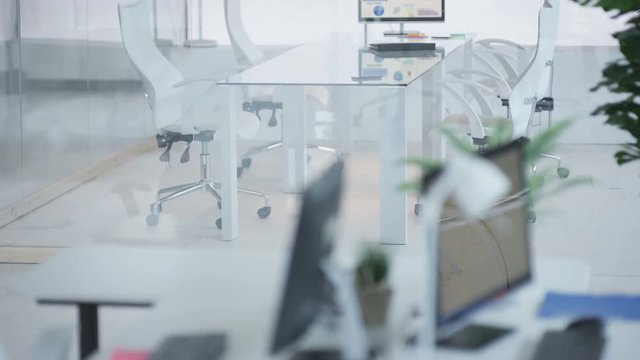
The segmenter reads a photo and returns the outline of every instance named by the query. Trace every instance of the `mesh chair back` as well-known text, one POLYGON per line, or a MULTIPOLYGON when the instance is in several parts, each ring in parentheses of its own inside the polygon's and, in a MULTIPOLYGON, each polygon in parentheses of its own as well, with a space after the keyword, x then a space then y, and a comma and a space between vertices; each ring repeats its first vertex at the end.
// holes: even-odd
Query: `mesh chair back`
POLYGON ((123 44, 127 54, 143 81, 153 116, 155 127, 160 130, 170 125, 180 124, 183 117, 183 89, 172 87, 177 83, 183 81, 183 77, 177 70, 162 54, 156 46, 153 38, 151 20, 151 6, 149 0, 134 0, 121 2, 118 6, 121 33, 123 44))
POLYGON ((511 117, 513 124, 513 137, 518 138, 527 135, 528 126, 534 112, 536 102, 545 96, 550 83, 551 69, 550 61, 552 61, 556 42, 558 24, 559 6, 557 0, 545 1, 545 5, 539 10, 539 22, 538 41, 535 53, 530 64, 520 77, 518 82, 514 88, 509 99, 511 117))
POLYGON ((241 8, 241 0, 225 0, 225 10, 226 24, 231 42, 239 62, 243 65, 255 65, 263 61, 264 55, 260 49, 251 41, 242 23, 241 8))

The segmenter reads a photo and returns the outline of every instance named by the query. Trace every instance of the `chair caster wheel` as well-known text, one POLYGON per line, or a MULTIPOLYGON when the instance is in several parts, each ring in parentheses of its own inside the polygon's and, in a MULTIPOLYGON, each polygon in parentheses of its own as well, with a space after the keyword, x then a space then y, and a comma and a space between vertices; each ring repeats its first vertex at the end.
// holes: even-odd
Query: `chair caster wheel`
POLYGON ((156 215, 160 214, 161 213, 163 209, 162 207, 162 203, 157 203, 159 204, 151 204, 150 209, 150 213, 156 215))
POLYGON ((217 204, 219 210, 223 209, 222 208, 222 205, 221 201, 218 201, 217 204))
POLYGON ((245 169, 241 167, 237 167, 237 176, 239 179, 242 175, 244 170, 245 169))
POLYGON ((219 218, 215 221, 216 226, 218 229, 222 229, 222 220, 223 219, 219 218))
POLYGON ((243 158, 241 162, 241 167, 247 169, 251 167, 252 163, 252 159, 250 158, 243 158))
POLYGON ((257 215, 258 215, 260 219, 265 219, 270 216, 271 212, 271 208, 270 206, 266 206, 261 208, 257 211, 257 215))
POLYGON ((419 216, 422 210, 422 205, 420 204, 415 204, 414 209, 414 214, 417 216, 419 216))
POLYGON ((269 120, 268 125, 270 127, 276 127, 278 124, 277 118, 273 117, 269 120))
POLYGON ((562 178, 563 179, 568 178, 570 174, 570 170, 568 168, 560 167, 557 170, 558 177, 562 178))
POLYGON ((527 219, 529 223, 535 223, 537 218, 536 212, 532 210, 529 210, 527 215, 527 219))
POLYGON ((146 224, 151 227, 153 227, 157 225, 159 221, 159 216, 156 214, 149 214, 146 218, 146 224))

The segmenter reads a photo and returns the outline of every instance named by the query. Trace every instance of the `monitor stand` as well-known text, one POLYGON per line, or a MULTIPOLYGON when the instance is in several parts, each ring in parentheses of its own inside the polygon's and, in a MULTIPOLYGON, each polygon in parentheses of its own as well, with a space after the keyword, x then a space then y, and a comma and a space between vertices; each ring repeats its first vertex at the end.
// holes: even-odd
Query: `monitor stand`
POLYGON ((405 31, 404 27, 404 23, 400 23, 400 29, 397 31, 388 31, 384 32, 385 37, 386 36, 396 36, 400 37, 403 36, 407 36, 411 34, 419 34, 420 32, 421 31, 412 30, 408 31, 410 30, 405 31))
POLYGON ((335 289, 334 300, 340 310, 340 314, 336 318, 335 313, 324 312, 319 314, 304 338, 301 342, 299 351, 297 351, 292 359, 299 360, 310 360, 315 359, 319 360, 330 359, 369 360, 369 350, 366 330, 362 320, 357 294, 354 285, 353 274, 349 271, 342 269, 331 260, 325 260, 322 264, 321 269, 335 289), (332 325, 337 319, 338 331, 332 325), (340 353, 340 357, 335 356, 340 353))
POLYGON ((474 350, 479 349, 495 341, 512 332, 514 329, 477 324, 470 324, 455 332, 443 338, 438 339, 437 344, 440 347, 468 350, 474 350))

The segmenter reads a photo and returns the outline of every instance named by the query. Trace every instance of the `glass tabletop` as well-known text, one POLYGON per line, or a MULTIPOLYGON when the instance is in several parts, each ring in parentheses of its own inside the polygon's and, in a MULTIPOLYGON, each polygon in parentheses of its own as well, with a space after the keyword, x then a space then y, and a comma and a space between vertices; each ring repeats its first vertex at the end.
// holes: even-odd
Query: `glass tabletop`
POLYGON ((371 52, 365 44, 364 35, 352 34, 331 34, 323 39, 296 47, 274 58, 217 83, 221 85, 298 85, 355 86, 407 86, 435 66, 452 53, 461 48, 467 40, 462 39, 436 40, 399 40, 395 38, 379 41, 371 41, 371 43, 382 42, 435 42, 436 50, 406 53, 398 52, 377 53, 371 52))

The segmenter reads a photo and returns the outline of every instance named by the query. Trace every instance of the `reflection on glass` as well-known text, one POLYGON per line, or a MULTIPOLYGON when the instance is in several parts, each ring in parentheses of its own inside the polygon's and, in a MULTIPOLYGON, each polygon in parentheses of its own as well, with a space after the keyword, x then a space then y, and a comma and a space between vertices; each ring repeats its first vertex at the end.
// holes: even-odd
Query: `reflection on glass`
POLYGON ((390 83, 395 82, 399 84, 409 83, 416 79, 443 60, 443 52, 433 51, 426 52, 417 56, 403 56, 402 53, 385 56, 371 52, 367 50, 361 50, 359 62, 360 76, 359 80, 371 82, 390 83))
POLYGON ((490 298, 512 289, 527 280, 531 274, 531 268, 529 252, 529 234, 527 196, 523 167, 523 155, 519 146, 512 145, 505 151, 498 151, 487 154, 488 158, 509 177, 511 184, 511 192, 494 207, 486 217, 470 222, 462 221, 458 211, 451 205, 446 205, 443 214, 445 218, 441 224, 440 235, 439 280, 438 309, 440 323, 455 319, 490 298))
POLYGON ((21 161, 20 152, 21 143, 20 136, 20 118, 19 49, 19 42, 17 8, 16 0, 0 0, 0 130, 0 209, 12 204, 20 199, 20 165, 21 161))

